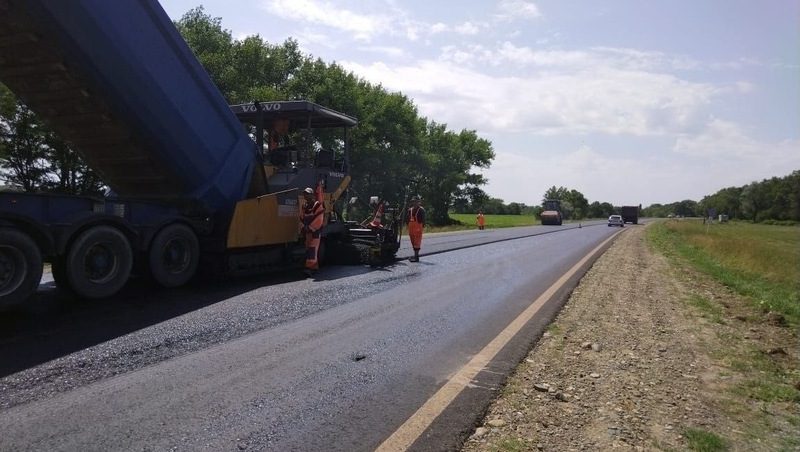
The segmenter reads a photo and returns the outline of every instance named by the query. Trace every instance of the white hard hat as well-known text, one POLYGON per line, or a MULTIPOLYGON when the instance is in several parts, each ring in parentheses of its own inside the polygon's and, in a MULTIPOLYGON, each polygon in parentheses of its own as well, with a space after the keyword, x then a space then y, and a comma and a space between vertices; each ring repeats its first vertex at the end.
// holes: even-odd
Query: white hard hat
POLYGON ((304 192, 308 194, 313 194, 314 192, 312 188, 308 187, 304 189, 304 192))

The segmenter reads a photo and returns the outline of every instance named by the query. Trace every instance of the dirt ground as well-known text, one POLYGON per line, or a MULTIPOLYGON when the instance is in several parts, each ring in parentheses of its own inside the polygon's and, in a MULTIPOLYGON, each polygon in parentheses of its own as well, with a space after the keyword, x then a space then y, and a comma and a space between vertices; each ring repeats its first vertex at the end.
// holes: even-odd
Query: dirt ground
POLYGON ((750 304, 714 281, 667 259, 647 245, 645 226, 628 227, 581 281, 559 316, 510 378, 482 422, 464 444, 465 451, 676 450, 800 450, 800 377, 798 335, 777 316, 756 311, 750 304), (772 401, 768 393, 753 391, 765 385, 784 395, 772 401), (779 374, 790 383, 770 386, 766 382, 779 374))

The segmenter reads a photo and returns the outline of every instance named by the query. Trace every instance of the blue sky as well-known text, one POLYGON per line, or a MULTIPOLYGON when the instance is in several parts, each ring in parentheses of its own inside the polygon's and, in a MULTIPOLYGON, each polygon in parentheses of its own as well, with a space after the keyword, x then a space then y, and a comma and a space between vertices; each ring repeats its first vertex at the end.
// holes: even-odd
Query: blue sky
POLYGON ((687 199, 697 200, 724 187, 740 185, 800 169, 800 1, 687 0, 618 0, 612 1, 566 0, 430 1, 372 0, 362 2, 328 0, 160 0, 173 20, 200 4, 238 38, 256 34, 275 44, 294 37, 305 53, 339 64, 366 80, 410 96, 423 115, 454 130, 473 129, 493 143, 496 159, 485 173, 489 180, 485 189, 492 197, 538 205, 546 189, 552 185, 578 189, 591 201, 607 201, 616 205, 665 203, 687 199))

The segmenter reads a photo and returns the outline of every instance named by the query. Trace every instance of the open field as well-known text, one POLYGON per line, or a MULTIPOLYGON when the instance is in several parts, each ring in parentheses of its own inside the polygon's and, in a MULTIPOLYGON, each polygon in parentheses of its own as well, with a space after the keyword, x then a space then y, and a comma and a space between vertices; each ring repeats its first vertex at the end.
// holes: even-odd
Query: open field
POLYGON ((709 275, 738 293, 749 298, 762 310, 781 313, 791 325, 800 325, 800 228, 789 226, 772 226, 735 222, 724 224, 705 225, 700 221, 673 220, 657 224, 651 231, 651 238, 664 252, 676 254, 686 260, 699 270, 709 275))

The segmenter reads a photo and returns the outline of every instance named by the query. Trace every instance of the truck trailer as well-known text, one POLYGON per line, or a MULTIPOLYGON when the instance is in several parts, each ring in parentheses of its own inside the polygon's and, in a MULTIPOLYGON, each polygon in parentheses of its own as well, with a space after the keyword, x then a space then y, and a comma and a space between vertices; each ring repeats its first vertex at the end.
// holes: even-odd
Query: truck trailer
POLYGON ((620 209, 620 213, 622 217, 624 223, 638 224, 639 206, 622 206, 620 209))
POLYGON ((71 144, 111 190, 106 197, 0 192, 0 308, 22 303, 37 290, 45 262, 50 264, 57 287, 85 298, 110 297, 122 288, 132 274, 146 275, 165 288, 183 285, 194 277, 199 268, 215 272, 250 272, 299 266, 305 255, 298 221, 304 187, 314 187, 326 206, 323 240, 345 246, 357 242, 378 247, 383 255, 393 256, 399 246, 396 222, 369 228, 344 220, 337 203, 349 185, 349 130, 358 123, 353 117, 307 101, 259 102, 229 106, 156 0, 1 0, 0 5, 0 80, 51 128, 71 144), (325 150, 314 136, 319 130, 327 137, 339 134, 325 150))

